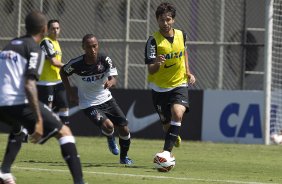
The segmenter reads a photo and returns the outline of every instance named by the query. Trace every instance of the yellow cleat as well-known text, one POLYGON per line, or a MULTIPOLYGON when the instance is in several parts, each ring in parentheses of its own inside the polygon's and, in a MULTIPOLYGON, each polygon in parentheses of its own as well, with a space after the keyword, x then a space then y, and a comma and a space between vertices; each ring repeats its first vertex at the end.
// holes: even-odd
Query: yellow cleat
POLYGON ((181 138, 182 137, 178 136, 176 142, 175 143, 175 147, 180 147, 181 142, 181 138))

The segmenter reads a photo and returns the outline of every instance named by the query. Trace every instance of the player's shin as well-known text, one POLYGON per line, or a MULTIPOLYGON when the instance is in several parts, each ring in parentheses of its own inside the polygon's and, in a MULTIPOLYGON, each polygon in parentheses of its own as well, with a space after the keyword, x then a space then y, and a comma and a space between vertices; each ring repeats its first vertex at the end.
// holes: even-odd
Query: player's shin
POLYGON ((130 147, 131 141, 130 137, 130 133, 126 136, 119 136, 119 143, 121 151, 120 154, 120 158, 124 158, 126 157, 130 147))
POLYGON ((6 150, 3 161, 2 160, 1 171, 4 173, 10 173, 11 167, 18 153, 21 148, 23 138, 23 134, 21 132, 18 134, 11 133, 8 138, 8 142, 7 145, 6 150))
POLYGON ((66 162, 69 168, 73 178, 75 184, 76 183, 83 183, 83 176, 81 167, 80 158, 77 152, 76 146, 75 144, 75 140, 73 136, 64 136, 59 139, 59 143, 61 147, 61 151, 62 155, 66 162))
POLYGON ((164 149, 165 151, 169 151, 171 152, 173 148, 173 146, 174 146, 179 134, 181 126, 181 124, 182 123, 178 122, 171 121, 170 126, 166 134, 164 146, 163 150, 164 149))

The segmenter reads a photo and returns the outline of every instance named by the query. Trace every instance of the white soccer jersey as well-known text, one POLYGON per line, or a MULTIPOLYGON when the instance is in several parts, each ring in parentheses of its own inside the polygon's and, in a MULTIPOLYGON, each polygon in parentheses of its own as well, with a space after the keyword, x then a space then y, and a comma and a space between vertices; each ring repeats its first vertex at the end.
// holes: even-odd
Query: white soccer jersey
POLYGON ((112 97, 111 93, 109 89, 104 89, 104 85, 107 80, 109 76, 114 76, 118 75, 117 70, 113 64, 111 58, 103 54, 98 54, 97 59, 97 63, 91 65, 85 64, 84 59, 85 54, 69 61, 66 65, 63 66, 63 71, 69 78, 72 84, 78 88, 79 105, 82 110, 91 106, 99 105, 111 99, 112 97))
POLYGON ((24 87, 25 83, 25 77, 32 75, 38 80, 40 74, 42 69, 44 60, 44 56, 38 44, 34 41, 32 37, 28 36, 23 36, 25 37, 18 38, 11 41, 0 53, 0 106, 6 106, 17 105, 27 103, 27 100, 24 87))

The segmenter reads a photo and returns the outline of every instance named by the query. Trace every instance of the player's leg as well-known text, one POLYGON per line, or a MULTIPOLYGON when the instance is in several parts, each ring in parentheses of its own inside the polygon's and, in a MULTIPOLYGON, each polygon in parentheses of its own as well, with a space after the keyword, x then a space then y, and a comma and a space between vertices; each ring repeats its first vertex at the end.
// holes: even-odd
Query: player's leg
MULTIPOLYGON (((181 125, 184 113, 189 111, 188 96, 188 89, 185 87, 179 87, 181 88, 176 88, 168 93, 169 95, 168 102, 170 109, 170 115, 171 115, 170 119, 171 119, 169 128, 168 128, 165 139, 164 150, 171 151, 174 145, 176 144, 179 137, 181 125)), ((168 112, 165 113, 168 114, 168 112)))
POLYGON ((75 184, 83 184, 83 175, 81 166, 80 157, 78 154, 77 149, 75 143, 75 139, 71 132, 71 130, 65 125, 64 124, 58 133, 58 135, 56 136, 60 145, 62 155, 68 166, 72 176, 75 184))
POLYGON ((5 152, 4 155, 1 165, 0 176, 0 180, 5 184, 15 184, 15 179, 13 175, 11 173, 11 168, 21 148, 22 143, 25 139, 27 134, 23 132, 23 127, 17 122, 20 122, 25 118, 23 113, 25 108, 29 108, 25 105, 17 105, 19 106, 14 106, 0 107, 0 120, 5 123, 11 126, 11 133, 9 134, 5 152))
POLYGON ((169 151, 173 150, 171 149, 173 148, 167 148, 171 146, 168 146, 170 141, 168 136, 166 135, 169 135, 168 132, 170 128, 171 116, 171 108, 170 110, 171 105, 169 100, 170 94, 172 92, 158 92, 152 91, 152 98, 155 110, 156 110, 160 118, 160 120, 162 124, 164 133, 165 133, 166 137, 165 136, 164 150, 169 151))
MULTIPOLYGON (((170 122, 166 122, 164 123, 163 124, 163 129, 165 133, 167 132, 170 126, 170 122)), ((180 135, 178 135, 174 146, 176 147, 180 147, 181 142, 181 138, 180 135)))
POLYGON ((11 173, 11 168, 21 148, 23 137, 24 139, 25 135, 21 130, 21 128, 17 129, 13 129, 13 130, 9 135, 5 153, 2 161, 0 174, 0 178, 1 178, 3 183, 6 184, 15 184, 15 178, 11 173))
POLYGON ((108 148, 112 154, 117 155, 119 154, 119 150, 117 145, 115 141, 114 132, 114 126, 111 120, 107 117, 103 111, 107 108, 107 104, 104 103, 104 104, 99 105, 90 107, 85 109, 83 109, 84 114, 96 125, 100 128, 103 135, 107 137, 108 148))
POLYGON ((54 91, 54 98, 53 107, 55 106, 58 110, 57 114, 58 114, 61 120, 64 124, 69 126, 69 106, 67 98, 66 91, 63 85, 63 83, 60 83, 56 85, 54 91))
POLYGON ((172 115, 169 128, 168 129, 165 138, 164 150, 169 151, 171 152, 178 138, 180 131, 182 118, 184 113, 186 109, 183 105, 177 104, 173 104, 171 107, 171 115, 172 115))
POLYGON ((21 148, 22 143, 24 138, 25 138, 25 134, 22 131, 22 127, 21 125, 16 122, 20 122, 22 118, 22 112, 25 107, 24 105, 19 105, 21 106, 1 107, 0 108, 0 118, 2 122, 4 122, 12 127, 12 131, 9 135, 5 153, 3 159, 1 166, 0 176, 0 180, 5 184, 15 184, 15 179, 13 175, 11 173, 11 167, 15 160, 21 148))
POLYGON ((48 108, 40 103, 40 107, 44 124, 44 134, 42 138, 38 143, 41 144, 45 143, 47 140, 53 136, 55 136, 58 140, 61 150, 62 155, 64 159, 67 164, 73 178, 74 183, 77 184, 83 184, 83 178, 81 165, 80 160, 75 143, 75 139, 70 129, 65 125, 63 125, 58 116, 48 108))
POLYGON ((112 120, 106 119, 102 124, 100 127, 101 129, 102 134, 106 136, 107 138, 108 147, 112 154, 117 155, 119 154, 119 149, 116 143, 114 133, 114 126, 112 122, 110 121, 112 120))
POLYGON ((117 101, 113 98, 107 102, 107 106, 108 106, 107 110, 105 112, 107 115, 118 129, 119 138, 120 152, 120 162, 121 164, 125 164, 129 165, 134 163, 133 162, 128 156, 128 152, 130 147, 131 142, 131 138, 127 120, 124 114, 116 102, 117 101))
POLYGON ((129 165, 133 164, 133 160, 128 157, 128 153, 130 146, 131 142, 131 138, 128 126, 127 125, 125 126, 118 126, 119 132, 119 138, 120 152, 120 162, 121 164, 125 164, 129 165))
POLYGON ((42 103, 47 105, 48 107, 52 109, 52 107, 54 99, 54 94, 53 96, 54 90, 54 86, 37 85, 38 94, 38 98, 42 103))
POLYGON ((8 137, 8 140, 5 153, 4 156, 1 166, 1 169, 2 173, 10 173, 11 171, 11 167, 19 151, 20 151, 23 140, 25 138, 25 134, 22 131, 22 127, 19 125, 15 126, 14 126, 11 132, 8 137))

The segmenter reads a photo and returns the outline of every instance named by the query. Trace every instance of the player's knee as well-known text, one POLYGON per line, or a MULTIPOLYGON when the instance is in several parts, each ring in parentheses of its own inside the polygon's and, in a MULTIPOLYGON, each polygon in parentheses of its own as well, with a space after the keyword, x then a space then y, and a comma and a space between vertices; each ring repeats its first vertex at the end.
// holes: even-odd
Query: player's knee
POLYGON ((63 125, 58 134, 59 134, 58 137, 59 138, 66 136, 72 136, 72 133, 69 127, 65 125, 63 125))
POLYGON ((58 139, 60 145, 63 145, 69 143, 74 143, 75 145, 75 140, 74 136, 70 135, 66 136, 62 136, 62 137, 58 139))
POLYGON ((128 126, 120 126, 118 127, 119 133, 119 135, 122 136, 126 136, 130 134, 130 130, 129 130, 128 126))
POLYGON ((112 122, 108 119, 104 121, 101 126, 101 129, 106 132, 109 133, 114 131, 114 126, 112 122))
POLYGON ((183 117, 183 112, 181 111, 175 111, 173 112, 172 113, 172 118, 171 119, 175 121, 181 122, 183 117))

